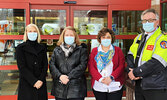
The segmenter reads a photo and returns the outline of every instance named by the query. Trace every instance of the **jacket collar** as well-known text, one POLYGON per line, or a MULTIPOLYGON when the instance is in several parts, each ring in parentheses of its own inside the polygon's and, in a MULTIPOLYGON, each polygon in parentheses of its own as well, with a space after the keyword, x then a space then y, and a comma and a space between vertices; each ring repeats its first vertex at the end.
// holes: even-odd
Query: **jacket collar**
POLYGON ((43 50, 43 47, 40 45, 36 45, 38 49, 37 50, 28 43, 26 41, 24 47, 23 45, 23 50, 27 52, 31 53, 37 56, 38 53, 43 50))
MULTIPOLYGON (((73 51, 72 53, 73 53, 80 48, 81 48, 83 47, 79 45, 79 47, 77 44, 73 51)), ((62 52, 63 54, 64 52, 60 46, 58 46, 58 51, 61 55, 62 52)), ((68 55, 71 56, 71 55, 72 54, 68 55)), ((64 56, 65 56, 65 55, 64 54, 64 56)))

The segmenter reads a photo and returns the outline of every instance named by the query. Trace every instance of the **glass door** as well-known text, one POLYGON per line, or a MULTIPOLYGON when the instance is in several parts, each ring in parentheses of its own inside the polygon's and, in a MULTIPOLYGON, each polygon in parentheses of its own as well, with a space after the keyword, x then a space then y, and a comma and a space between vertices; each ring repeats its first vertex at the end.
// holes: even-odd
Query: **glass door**
MULTIPOLYGON (((38 27, 40 31, 42 39, 41 43, 45 45, 46 45, 47 49, 48 61, 49 61, 52 54, 54 48, 55 48, 57 41, 59 37, 59 36, 64 28, 69 25, 69 6, 65 6, 45 5, 34 5, 30 6, 30 23, 36 24, 38 27)), ((52 82, 51 74, 50 73, 48 69, 48 76, 46 77, 47 81, 47 89, 49 94, 51 92, 52 82)), ((54 98, 54 97, 49 95, 49 98, 54 98)))
POLYGON ((78 34, 83 35, 97 35, 98 30, 102 28, 103 27, 107 27, 107 15, 108 17, 107 11, 107 7, 96 7, 82 6, 84 7, 78 6, 72 6, 71 8, 72 12, 72 16, 71 18, 72 22, 72 26, 73 26, 78 30, 78 34))
MULTIPOLYGON (((88 6, 54 6, 48 5, 50 6, 44 5, 33 5, 31 6, 30 15, 30 23, 32 23, 36 24, 39 28, 41 32, 42 38, 42 43, 46 45, 48 50, 47 49, 48 59, 49 61, 53 50, 55 47, 60 34, 61 34, 62 30, 67 26, 74 26, 74 27, 77 31, 82 42, 84 42, 89 45, 88 46, 89 52, 90 52, 92 48, 98 45, 98 43, 95 38, 98 33, 99 30, 103 27, 107 27, 107 15, 108 17, 107 11, 107 7, 100 7, 94 6, 96 7, 88 6)), ((88 96, 93 96, 92 94, 90 82, 90 76, 88 73, 88 69, 85 74, 86 74, 87 78, 88 90, 88 96)), ((52 81, 50 73, 48 71, 47 83, 48 91, 50 94, 52 83, 52 81)))
MULTIPOLYGON (((86 43, 88 47, 88 53, 90 53, 93 48, 99 45, 99 44, 96 39, 96 35, 98 34, 98 31, 104 27, 108 27, 108 14, 107 7, 103 6, 102 7, 94 6, 73 6, 69 9, 71 9, 71 25, 76 29, 78 34, 79 34, 81 41, 82 42, 86 43)), ((85 75, 86 73, 87 83, 87 96, 89 97, 93 96, 93 93, 91 87, 90 80, 91 78, 87 69, 85 75)))
POLYGON ((77 31, 80 36, 81 39, 85 39, 81 41, 84 42, 88 44, 89 47, 90 45, 89 52, 95 47, 98 46, 98 43, 96 39, 96 35, 97 35, 99 30, 104 27, 109 27, 107 26, 108 24, 108 14, 107 7, 103 6, 97 7, 99 6, 72 6, 71 9, 72 14, 70 15, 72 15, 71 19, 73 23, 72 24, 77 31), (87 39, 92 39, 90 40, 87 39), (91 42, 91 46, 90 44, 91 42))

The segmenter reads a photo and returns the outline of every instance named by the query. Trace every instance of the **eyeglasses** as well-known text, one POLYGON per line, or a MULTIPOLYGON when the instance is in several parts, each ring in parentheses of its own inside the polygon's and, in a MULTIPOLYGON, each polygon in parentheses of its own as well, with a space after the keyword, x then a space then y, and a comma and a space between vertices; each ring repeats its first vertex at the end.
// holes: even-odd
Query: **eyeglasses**
POLYGON ((142 23, 150 22, 149 23, 156 21, 158 19, 147 19, 149 20, 144 19, 143 21, 142 19, 142 23))

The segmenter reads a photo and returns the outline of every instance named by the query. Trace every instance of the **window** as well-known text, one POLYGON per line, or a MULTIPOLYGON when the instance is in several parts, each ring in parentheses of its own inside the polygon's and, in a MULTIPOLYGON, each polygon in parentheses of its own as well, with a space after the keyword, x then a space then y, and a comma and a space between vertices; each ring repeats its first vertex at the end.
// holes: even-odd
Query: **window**
MULTIPOLYGON (((23 9, 0 9, 0 35, 22 35, 24 34, 25 24, 26 24, 25 19, 25 10, 23 9)), ((11 65, 16 64, 15 53, 15 47, 16 47, 18 42, 22 42, 18 40, 0 40, 0 65, 11 65)))
POLYGON ((163 3, 162 6, 162 30, 166 32, 167 32, 167 12, 166 14, 167 10, 167 3, 163 3))
MULTIPOLYGON (((141 16, 140 18, 142 11, 113 11, 112 14, 112 29, 116 35, 136 35, 142 32, 142 28, 140 27, 142 27, 141 20, 141 16)), ((123 40, 119 39, 121 40, 116 40, 115 43, 116 46, 121 47, 121 48, 125 55, 126 55, 129 50, 130 47, 133 41, 132 39, 121 39, 123 40)))
MULTIPOLYGON (((23 41, 21 40, 0 40, 0 64, 1 66, 6 65, 11 65, 9 66, 0 67, 0 95, 15 95, 17 94, 18 82, 18 76, 19 78, 18 70, 12 70, 15 65, 16 65, 15 52, 15 48, 18 44, 19 43, 23 41), (3 70, 3 68, 7 69, 9 70, 3 70), (10 67, 11 66, 13 67, 10 67)), ((26 23, 25 14, 25 10, 23 9, 0 9, 0 35, 23 35, 26 23)))
POLYGON ((23 9, 0 9, 0 35, 22 35, 24 34, 25 22, 25 10, 23 9))
POLYGON ((35 9, 31 9, 31 19, 30 17, 31 23, 32 23, 36 24, 41 32, 43 36, 44 35, 53 35, 60 34, 62 30, 63 30, 66 25, 66 11, 64 10, 55 10, 47 9, 49 10, 35 9))

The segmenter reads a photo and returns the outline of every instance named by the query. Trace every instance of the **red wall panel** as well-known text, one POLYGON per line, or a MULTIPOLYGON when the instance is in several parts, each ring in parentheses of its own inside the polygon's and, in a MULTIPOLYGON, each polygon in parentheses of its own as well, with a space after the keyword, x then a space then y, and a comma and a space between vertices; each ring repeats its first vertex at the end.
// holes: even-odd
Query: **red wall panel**
POLYGON ((151 0, 109 0, 109 4, 113 6, 111 8, 114 10, 120 10, 118 9, 123 10, 127 9, 130 10, 143 10, 147 9, 151 7, 151 0))
POLYGON ((138 6, 151 7, 151 0, 0 0, 0 2, 4 2, 11 3, 16 2, 14 3, 19 3, 24 2, 22 3, 26 2, 32 4, 56 4, 60 5, 64 4, 64 1, 75 1, 78 3, 76 4, 72 4, 75 5, 109 5, 109 4, 113 5, 117 5, 121 6, 124 5, 128 5, 133 7, 138 6))
POLYGON ((76 1, 78 5, 107 5, 108 4, 108 0, 7 0, 3 1, 5 0, 0 0, 0 2, 11 2, 9 3, 16 2, 29 2, 31 4, 64 4, 64 1, 76 1))

